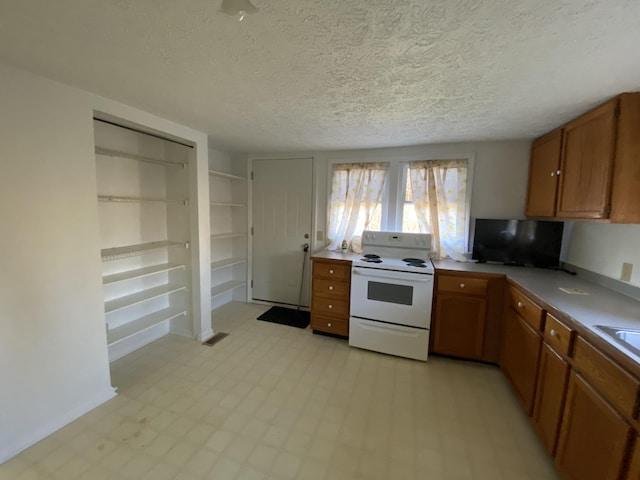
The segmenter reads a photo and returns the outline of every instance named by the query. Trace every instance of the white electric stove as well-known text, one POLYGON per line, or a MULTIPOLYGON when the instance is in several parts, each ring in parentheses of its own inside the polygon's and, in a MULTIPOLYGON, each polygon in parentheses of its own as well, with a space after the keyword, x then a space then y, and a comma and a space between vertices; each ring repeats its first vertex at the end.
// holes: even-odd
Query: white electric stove
POLYGON ((427 360, 433 289, 434 270, 431 261, 431 234, 364 231, 362 239, 363 252, 361 258, 352 262, 351 311, 349 333, 349 345, 388 354, 421 360, 427 360))

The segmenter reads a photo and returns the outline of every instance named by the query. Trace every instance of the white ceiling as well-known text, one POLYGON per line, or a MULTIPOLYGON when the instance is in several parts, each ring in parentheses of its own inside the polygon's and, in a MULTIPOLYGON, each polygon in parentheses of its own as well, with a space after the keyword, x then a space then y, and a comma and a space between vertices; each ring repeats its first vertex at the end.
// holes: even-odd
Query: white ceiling
POLYGON ((221 0, 0 0, 0 60, 139 108, 209 133, 213 143, 224 150, 258 152, 382 147, 458 141, 533 138, 618 92, 640 90, 640 0, 253 0, 260 11, 239 24, 216 12, 221 0))

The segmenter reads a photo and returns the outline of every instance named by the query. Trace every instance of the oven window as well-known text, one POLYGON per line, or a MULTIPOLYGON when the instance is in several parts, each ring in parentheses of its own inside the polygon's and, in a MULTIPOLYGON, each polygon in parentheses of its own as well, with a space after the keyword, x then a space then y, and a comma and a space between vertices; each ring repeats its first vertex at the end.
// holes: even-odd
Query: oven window
POLYGON ((370 281, 368 282, 367 297, 370 300, 374 300, 388 303, 392 303, 412 306, 413 294, 413 287, 402 285, 370 281))

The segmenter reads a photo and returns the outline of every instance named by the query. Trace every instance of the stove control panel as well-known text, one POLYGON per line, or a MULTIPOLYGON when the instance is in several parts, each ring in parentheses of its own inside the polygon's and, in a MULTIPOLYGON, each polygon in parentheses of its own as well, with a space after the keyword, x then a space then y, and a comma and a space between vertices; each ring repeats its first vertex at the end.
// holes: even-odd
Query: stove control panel
POLYGON ((362 237, 362 246, 404 247, 423 248, 429 249, 431 245, 431 234, 415 233, 379 231, 364 231, 362 237))

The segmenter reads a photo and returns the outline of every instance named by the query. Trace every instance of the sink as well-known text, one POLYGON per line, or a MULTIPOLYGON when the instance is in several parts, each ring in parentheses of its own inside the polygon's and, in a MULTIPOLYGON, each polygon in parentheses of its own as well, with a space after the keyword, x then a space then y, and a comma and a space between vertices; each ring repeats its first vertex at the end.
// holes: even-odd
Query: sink
POLYGON ((622 328, 606 326, 596 325, 598 329, 605 333, 623 346, 631 351, 640 357, 640 329, 636 329, 622 328))

